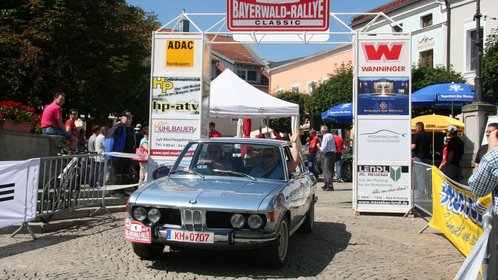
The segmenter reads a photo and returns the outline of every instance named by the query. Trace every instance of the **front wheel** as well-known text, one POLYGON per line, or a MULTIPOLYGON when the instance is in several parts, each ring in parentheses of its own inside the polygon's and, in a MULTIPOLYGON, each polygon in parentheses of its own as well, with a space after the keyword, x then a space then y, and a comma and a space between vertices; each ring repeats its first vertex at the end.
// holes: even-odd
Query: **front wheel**
POLYGON ((287 259, 289 243, 289 229, 287 220, 283 219, 281 222, 278 229, 278 233, 277 238, 268 245, 262 248, 260 252, 265 265, 276 268, 282 267, 285 263, 287 259))
POLYGON ((133 241, 132 246, 134 253, 142 259, 149 260, 155 260, 159 258, 163 251, 166 245, 154 243, 149 244, 135 243, 133 241))

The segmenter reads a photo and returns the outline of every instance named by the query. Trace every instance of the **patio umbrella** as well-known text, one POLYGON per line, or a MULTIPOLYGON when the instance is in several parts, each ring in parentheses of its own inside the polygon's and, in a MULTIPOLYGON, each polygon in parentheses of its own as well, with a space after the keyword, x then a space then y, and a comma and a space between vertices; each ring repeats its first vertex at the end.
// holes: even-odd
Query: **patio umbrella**
POLYGON ((415 130, 416 124, 418 122, 424 123, 424 129, 428 132, 432 132, 432 160, 434 166, 434 149, 435 145, 434 144, 435 132, 442 132, 446 131, 449 126, 455 126, 459 131, 463 131, 464 127, 464 123, 454 118, 442 115, 431 114, 433 115, 424 115, 413 118, 411 122, 411 126, 412 130, 415 130))
POLYGON ((352 110, 352 103, 342 103, 329 108, 328 110, 321 113, 322 120, 329 121, 331 121, 335 123, 344 124, 352 124, 352 117, 353 119, 352 110))
POLYGON ((459 131, 463 131, 464 127, 464 123, 454 118, 446 116, 433 114, 431 115, 424 115, 413 118, 411 124, 412 130, 414 130, 417 122, 423 122, 426 131, 437 132, 444 132, 450 125, 456 126, 459 131))
POLYGON ((475 99, 475 93, 472 85, 461 83, 444 83, 442 84, 436 84, 425 87, 417 91, 412 94, 412 105, 423 107, 452 109, 452 116, 454 106, 460 107, 466 104, 472 103, 475 99))

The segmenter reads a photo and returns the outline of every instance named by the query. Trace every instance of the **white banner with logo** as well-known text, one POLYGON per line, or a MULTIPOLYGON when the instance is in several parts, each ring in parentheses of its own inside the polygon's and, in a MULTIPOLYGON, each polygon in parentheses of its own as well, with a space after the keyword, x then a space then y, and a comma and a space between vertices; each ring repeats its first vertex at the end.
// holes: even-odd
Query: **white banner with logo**
POLYGON ((36 217, 36 207, 40 159, 31 159, 24 161, 8 161, 0 162, 0 228, 22 223, 32 220, 36 217))
POLYGON ((354 146, 353 207, 356 212, 380 212, 407 213, 412 207, 411 186, 411 76, 411 46, 411 39, 409 34, 367 34, 359 33, 355 39, 355 76, 353 105, 354 119, 354 146))
POLYGON ((149 160, 148 169, 153 178, 158 178, 167 174, 178 156, 189 141, 196 139, 208 137, 208 124, 211 54, 210 44, 206 43, 208 39, 204 35, 195 33, 182 33, 163 31, 158 31, 153 34, 152 66, 150 95, 149 126, 149 160))

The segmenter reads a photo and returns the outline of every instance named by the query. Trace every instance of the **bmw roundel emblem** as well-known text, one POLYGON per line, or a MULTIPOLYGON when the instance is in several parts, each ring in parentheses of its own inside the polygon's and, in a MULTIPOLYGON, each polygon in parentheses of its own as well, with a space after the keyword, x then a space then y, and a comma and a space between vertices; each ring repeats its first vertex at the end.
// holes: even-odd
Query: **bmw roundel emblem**
POLYGON ((188 202, 191 204, 196 204, 197 202, 197 200, 193 199, 188 202))

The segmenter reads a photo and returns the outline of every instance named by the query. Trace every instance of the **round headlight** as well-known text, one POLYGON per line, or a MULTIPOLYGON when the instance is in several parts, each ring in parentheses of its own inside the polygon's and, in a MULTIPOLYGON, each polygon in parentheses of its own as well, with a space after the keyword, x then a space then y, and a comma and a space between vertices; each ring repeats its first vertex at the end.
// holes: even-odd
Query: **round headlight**
POLYGON ((261 227, 262 225, 262 218, 258 215, 253 214, 248 217, 248 224, 251 229, 257 229, 261 227))
POLYGON ((155 224, 156 223, 160 220, 161 216, 161 215, 160 211, 156 208, 152 208, 148 211, 147 216, 147 217, 150 222, 155 224))
POLYGON ((230 220, 231 224, 234 228, 239 228, 237 229, 243 228, 243 227, 245 223, 245 219, 243 215, 239 214, 233 214, 230 220))
POLYGON ((135 207, 133 210, 133 216, 136 220, 141 221, 145 220, 147 216, 147 212, 145 208, 143 207, 135 207))

